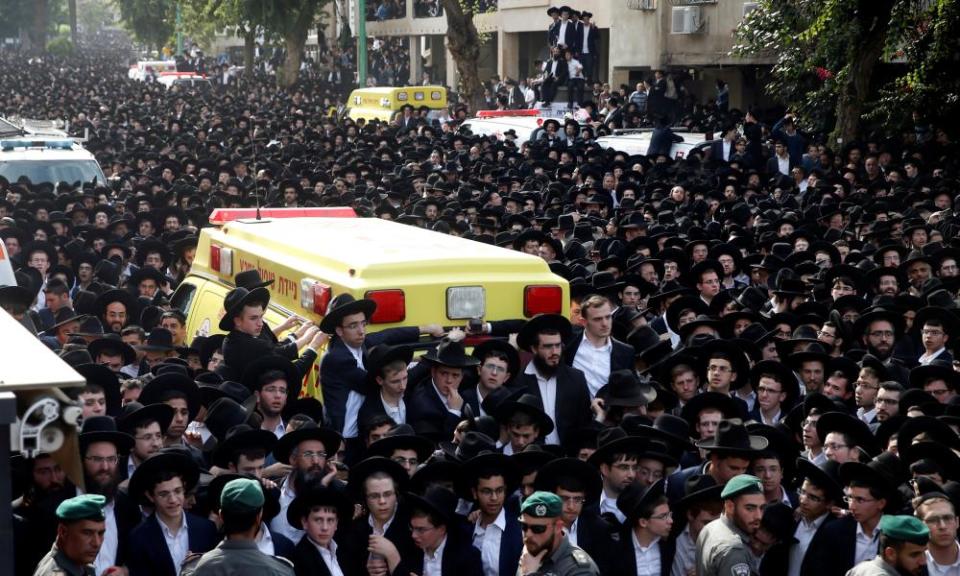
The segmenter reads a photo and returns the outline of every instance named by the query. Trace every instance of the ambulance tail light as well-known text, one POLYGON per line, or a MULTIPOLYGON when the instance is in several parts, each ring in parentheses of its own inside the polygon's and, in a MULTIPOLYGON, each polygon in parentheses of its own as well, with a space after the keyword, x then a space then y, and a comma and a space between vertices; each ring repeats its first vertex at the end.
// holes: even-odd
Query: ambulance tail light
POLYGON ((469 319, 475 317, 483 317, 485 314, 485 292, 483 286, 463 286, 461 287, 451 287, 446 290, 446 295, 447 317, 452 320, 463 319, 469 319))
POLYGON ((534 285, 525 287, 524 296, 524 315, 527 317, 532 317, 538 314, 561 314, 563 307, 562 288, 554 285, 534 285))
POLYGON ((233 276, 232 262, 233 250, 229 248, 225 248, 215 244, 210 244, 210 267, 222 275, 229 276, 233 276))
POLYGON ((315 313, 321 315, 325 315, 331 299, 332 293, 331 287, 316 280, 309 278, 301 279, 300 286, 300 302, 302 307, 315 313))
POLYGON ((380 324, 402 322, 405 318, 406 314, 405 305, 405 295, 403 291, 398 289, 393 289, 389 290, 378 290, 366 292, 364 297, 377 302, 377 308, 370 321, 373 324, 380 324))

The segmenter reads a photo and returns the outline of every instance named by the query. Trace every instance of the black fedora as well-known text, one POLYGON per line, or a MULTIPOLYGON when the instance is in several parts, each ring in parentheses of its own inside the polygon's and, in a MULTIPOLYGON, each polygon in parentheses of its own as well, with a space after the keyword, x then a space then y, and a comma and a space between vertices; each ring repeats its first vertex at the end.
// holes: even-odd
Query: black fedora
POLYGON ((688 422, 682 418, 675 415, 664 413, 655 418, 653 424, 649 426, 643 425, 639 427, 639 435, 662 440, 679 452, 696 450, 696 448, 690 440, 690 426, 688 422))
POLYGON ((798 390, 798 383, 793 371, 786 365, 778 361, 772 360, 764 360, 756 363, 750 371, 749 376, 750 385, 756 390, 759 386, 760 379, 765 375, 773 375, 781 382, 782 392, 786 395, 784 401, 780 404, 784 410, 788 410, 794 403, 798 390))
POLYGON ((378 344, 368 351, 365 364, 367 372, 366 379, 367 383, 371 390, 376 390, 376 379, 383 367, 395 361, 400 360, 409 365, 413 357, 413 350, 409 346, 401 345, 378 344))
POLYGON ((89 316, 85 314, 81 315, 76 313, 73 308, 67 307, 62 307, 57 310, 54 316, 54 320, 55 324, 40 333, 42 334, 55 335, 58 329, 72 322, 81 322, 89 316))
MULTIPOLYGON (((245 474, 239 474, 226 472, 215 476, 209 483, 206 488, 206 509, 210 511, 220 512, 220 499, 222 491, 226 484, 233 480, 244 478, 260 481, 259 479, 251 475, 245 474)), ((280 489, 264 490, 263 520, 268 522, 278 515, 281 509, 279 501, 280 489)))
POLYGON ((353 508, 349 498, 345 498, 342 493, 332 488, 316 483, 298 491, 297 496, 292 500, 286 512, 286 519, 290 526, 299 530, 302 526, 302 519, 310 514, 311 510, 317 507, 323 507, 335 509, 338 520, 338 526, 345 526, 352 516, 353 508))
POLYGON ((512 378, 516 378, 520 371, 520 358, 517 349, 507 341, 495 338, 489 338, 474 347, 471 355, 481 363, 486 356, 492 351, 500 352, 507 356, 507 368, 512 378))
POLYGON ((830 432, 842 433, 853 439, 857 446, 871 456, 878 452, 875 438, 867 424, 858 418, 847 413, 833 411, 820 416, 816 425, 817 434, 822 444, 830 432))
POLYGON ((743 455, 752 457, 758 452, 768 447, 768 440, 762 436, 750 435, 744 425, 730 420, 722 420, 719 425, 715 436, 697 443, 698 447, 707 451, 728 454, 743 455))
POLYGON ((120 354, 123 358, 123 365, 133 364, 136 360, 136 352, 132 346, 125 342, 116 334, 109 334, 93 340, 86 346, 92 358, 96 359, 101 353, 106 352, 116 354, 120 354))
POLYGON ((204 423, 213 436, 219 440, 225 439, 228 430, 237 425, 242 424, 247 422, 250 416, 246 409, 238 402, 227 395, 216 400, 207 407, 207 413, 204 423))
POLYGON ((646 439, 628 435, 621 427, 613 427, 600 430, 597 436, 597 450, 588 458, 587 462, 597 467, 612 455, 623 453, 640 455, 645 451, 649 444, 646 439))
POLYGON ((397 494, 404 492, 410 477, 405 469, 398 463, 390 459, 379 456, 373 456, 364 459, 351 468, 348 489, 358 501, 362 501, 365 480, 374 473, 382 472, 387 474, 393 479, 397 494))
POLYGON ((88 384, 96 384, 103 388, 105 397, 106 407, 106 413, 111 416, 116 416, 121 410, 122 400, 119 377, 106 366, 91 363, 75 366, 74 369, 86 380, 88 384))
POLYGON ((912 332, 919 334, 927 320, 932 318, 938 320, 943 324, 945 333, 951 338, 951 343, 960 333, 960 322, 954 312, 943 307, 937 306, 926 306, 917 311, 912 326, 912 332))
POLYGON ((874 487, 882 492, 887 501, 887 510, 896 510, 899 496, 897 487, 907 479, 906 471, 899 457, 891 452, 883 452, 867 463, 852 461, 841 464, 839 468, 839 476, 844 486, 848 486, 854 481, 861 482, 874 487))
POLYGON ((585 504, 590 505, 599 501, 602 489, 602 479, 596 467, 578 458, 569 457, 554 459, 541 467, 534 482, 535 489, 551 492, 555 492, 558 486, 568 478, 574 479, 582 486, 586 500, 585 504))
POLYGON ((523 447, 523 449, 510 455, 510 457, 521 477, 529 474, 538 472, 543 466, 562 455, 561 448, 557 445, 550 445, 542 446, 538 444, 532 443, 523 447))
POLYGON ((875 321, 880 320, 888 321, 893 327, 896 338, 899 338, 903 331, 903 318, 901 314, 895 311, 882 308, 874 308, 859 317, 854 324, 852 332, 855 338, 859 339, 870 324, 875 321))
POLYGON ((218 326, 223 332, 229 332, 233 330, 233 319, 242 312, 243 308, 248 305, 259 304, 266 308, 270 301, 270 294, 268 290, 262 287, 251 290, 239 287, 228 292, 224 300, 224 306, 225 314, 220 320, 218 326))
POLYGON ((172 334, 169 330, 155 326, 147 335, 144 344, 137 346, 140 351, 162 352, 174 351, 173 338, 172 334))
POLYGON ((943 380, 950 389, 957 390, 960 385, 960 373, 956 372, 953 368, 952 362, 939 357, 932 360, 929 364, 917 366, 910 370, 909 383, 911 388, 922 389, 925 383, 932 380, 943 380))
POLYGON ((195 381, 188 376, 177 371, 169 371, 158 375, 144 386, 138 399, 144 405, 164 402, 171 397, 182 397, 186 399, 190 420, 194 420, 202 405, 202 399, 200 390, 195 381))
POLYGON ((189 493, 197 484, 200 474, 199 466, 190 458, 178 452, 168 451, 170 452, 161 451, 147 459, 137 466, 129 480, 128 487, 128 493, 132 499, 143 505, 153 506, 145 494, 152 488, 160 474, 164 472, 173 471, 181 477, 183 483, 184 493, 189 493))
POLYGON ((161 432, 165 432, 169 426, 174 416, 174 409, 168 405, 160 403, 156 404, 144 405, 139 402, 135 401, 127 404, 122 407, 120 414, 117 418, 117 427, 122 431, 133 435, 137 427, 147 422, 156 422, 160 425, 161 432))
POLYGON ((479 361, 474 357, 467 355, 463 346, 460 342, 455 341, 444 338, 436 348, 424 354, 421 358, 431 363, 430 364, 462 369, 478 365, 479 361))
POLYGON ((255 429, 244 423, 236 425, 228 430, 225 437, 219 441, 211 457, 212 464, 223 469, 228 468, 235 452, 241 449, 261 448, 265 454, 270 454, 278 441, 275 435, 271 431, 260 429, 255 429))
POLYGON ((422 463, 426 461, 434 451, 434 443, 425 437, 416 435, 415 430, 408 424, 399 424, 389 431, 381 438, 371 443, 365 453, 369 456, 379 456, 391 458, 395 450, 414 450, 417 454, 418 460, 422 463))
POLYGON ((902 450, 898 448, 898 453, 905 468, 922 459, 932 461, 943 471, 943 480, 960 480, 960 457, 948 447, 940 443, 929 441, 924 441, 905 446, 902 450))
POLYGON ((720 501, 723 485, 716 484, 716 480, 708 474, 693 474, 686 479, 684 483, 683 497, 678 500, 676 504, 678 508, 685 508, 695 503, 709 501, 720 501))
POLYGON ((518 412, 524 413, 530 416, 537 425, 541 436, 545 437, 551 433, 555 427, 554 423, 544 410, 542 402, 539 397, 528 393, 520 395, 517 399, 508 398, 498 404, 493 415, 502 425, 508 424, 512 415, 518 412))
POLYGON ((350 293, 344 293, 338 295, 332 299, 320 324, 320 328, 325 334, 336 335, 336 330, 344 317, 358 313, 363 313, 366 319, 369 320, 376 310, 378 304, 374 301, 369 299, 356 300, 350 293))
POLYGON ((296 430, 285 434, 277 443, 273 451, 276 461, 283 463, 288 463, 292 452, 301 442, 309 440, 319 440, 323 445, 325 450, 329 455, 333 455, 339 450, 342 439, 341 435, 334 430, 316 425, 308 422, 296 430))
POLYGON ((743 408, 743 404, 729 395, 717 392, 708 391, 699 393, 683 406, 680 416, 689 423, 690 428, 692 431, 698 422, 700 412, 708 408, 719 410, 723 415, 723 419, 740 419, 744 417, 743 408))
POLYGON ((265 288, 273 284, 274 280, 272 279, 265 281, 261 277, 259 269, 254 268, 237 273, 234 278, 234 285, 249 290, 253 290, 257 288, 265 288))
POLYGON ((133 318, 137 310, 136 298, 128 291, 120 289, 112 289, 104 292, 97 297, 94 305, 97 312, 97 316, 102 318, 106 308, 109 304, 116 302, 122 303, 126 310, 128 318, 133 318))
POLYGON ((616 503, 619 510, 626 516, 627 521, 631 526, 639 517, 640 511, 658 499, 665 496, 665 480, 661 479, 647 486, 637 483, 633 483, 626 488, 617 498, 616 503))
POLYGON ((718 354, 724 355, 731 360, 731 367, 738 377, 732 383, 731 389, 738 389, 749 382, 750 368, 749 362, 741 347, 729 340, 717 338, 710 341, 701 347, 699 352, 701 373, 704 378, 702 382, 706 382, 709 375, 707 369, 711 358, 718 354))
POLYGON ((87 449, 91 444, 99 442, 107 442, 113 444, 116 448, 118 453, 127 453, 133 448, 135 441, 131 435, 118 430, 115 420, 108 416, 93 416, 84 419, 80 432, 78 436, 81 456, 85 455, 87 449))
POLYGON ((797 480, 799 485, 805 478, 825 492, 828 498, 832 500, 835 504, 839 505, 843 497, 843 486, 839 476, 839 464, 831 460, 825 461, 822 467, 817 465, 805 458, 797 458, 795 463, 797 480))
POLYGON ((324 426, 323 404, 318 399, 311 396, 306 396, 287 401, 282 411, 282 415, 283 421, 288 422, 295 416, 299 415, 308 417, 319 425, 324 426))
POLYGON ((404 497, 408 505, 415 510, 426 512, 433 518, 439 520, 442 525, 450 527, 456 523, 458 518, 456 512, 459 500, 456 494, 445 488, 437 486, 432 486, 426 490, 423 496, 408 492, 404 497))
POLYGON ((635 371, 630 369, 611 371, 607 383, 597 391, 596 396, 602 399, 606 408, 613 406, 622 406, 629 407, 646 406, 657 398, 657 391, 648 383, 640 380, 635 371))
POLYGON ((299 390, 299 385, 302 378, 298 370, 291 361, 276 354, 269 354, 258 358, 249 364, 244 370, 241 378, 241 382, 251 393, 259 390, 261 386, 258 382, 260 376, 268 372, 274 371, 281 372, 283 375, 288 387, 288 392, 292 392, 295 388, 299 390))
POLYGON ((542 332, 559 332, 562 342, 568 341, 572 333, 572 327, 569 320, 564 316, 557 314, 541 314, 527 321, 521 328, 516 336, 518 348, 528 351, 534 346, 538 339, 538 335, 542 332))
POLYGON ((476 431, 468 431, 463 435, 459 444, 454 444, 447 442, 441 443, 440 448, 447 459, 454 462, 463 462, 472 458, 480 453, 496 451, 496 444, 493 438, 484 433, 476 431))
POLYGON ((459 469, 455 485, 457 493, 466 500, 474 500, 472 490, 480 473, 486 471, 494 470, 502 476, 505 483, 505 494, 512 494, 520 485, 520 474, 515 462, 511 457, 496 451, 490 451, 481 453, 463 462, 459 469))

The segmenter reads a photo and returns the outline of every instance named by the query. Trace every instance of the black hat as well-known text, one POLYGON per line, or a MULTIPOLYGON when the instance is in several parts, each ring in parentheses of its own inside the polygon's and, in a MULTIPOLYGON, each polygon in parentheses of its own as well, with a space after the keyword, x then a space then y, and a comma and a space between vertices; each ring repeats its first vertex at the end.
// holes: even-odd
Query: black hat
POLYGON ((952 311, 942 307, 936 306, 927 306, 917 311, 912 325, 914 333, 920 333, 927 320, 933 318, 938 320, 943 324, 945 332, 951 339, 951 341, 960 335, 960 320, 952 311))
POLYGON ((948 447, 940 443, 929 441, 923 441, 906 446, 902 449, 898 448, 898 453, 905 467, 908 467, 918 460, 924 459, 932 461, 943 471, 944 480, 960 480, 960 457, 948 447))
POLYGON ((207 428, 216 439, 221 440, 225 438, 228 430, 237 425, 247 422, 250 415, 242 405, 231 397, 226 395, 207 405, 207 414, 204 422, 207 428))
POLYGON ((156 327, 148 333, 144 344, 138 346, 138 349, 142 351, 165 352, 174 350, 173 339, 172 333, 168 330, 164 328, 156 327))
POLYGON ((462 462, 468 460, 481 453, 496 451, 496 446, 495 441, 491 437, 484 433, 476 431, 468 431, 463 435, 459 444, 453 444, 449 442, 445 442, 441 443, 440 447, 446 459, 456 462, 462 462))
POLYGON ((706 259, 699 262, 693 266, 685 277, 687 280, 687 284, 692 287, 699 283, 701 274, 708 271, 714 271, 717 275, 719 280, 724 279, 724 273, 723 266, 719 261, 712 259, 706 259))
POLYGON ((122 340, 118 335, 112 334, 107 334, 90 342, 87 346, 87 348, 92 358, 96 359, 104 351, 122 354, 124 366, 136 362, 136 352, 132 346, 122 340))
POLYGON ((350 471, 350 480, 348 488, 360 502, 363 493, 365 480, 371 475, 378 472, 385 472, 393 479, 397 493, 404 492, 410 477, 407 472, 398 462, 379 456, 373 456, 365 459, 355 465, 350 471))
POLYGON ((708 501, 720 501, 723 486, 716 483, 716 480, 708 474, 693 474, 686 479, 684 485, 684 496, 677 501, 677 507, 687 507, 694 503, 708 501))
POLYGON ((464 347, 460 342, 454 341, 444 338, 436 348, 424 354, 421 359, 429 362, 432 364, 454 368, 466 368, 478 365, 480 361, 475 358, 466 354, 464 347))
POLYGON ((118 453, 127 453, 133 448, 135 441, 131 435, 118 430, 117 425, 113 418, 108 416, 92 416, 84 419, 79 435, 80 452, 81 456, 85 455, 87 449, 92 443, 105 442, 113 444, 116 448, 118 453))
POLYGON ((903 333, 903 319, 900 314, 892 310, 887 310, 883 308, 874 308, 859 317, 854 324, 853 329, 854 336, 859 339, 870 324, 875 321, 880 320, 886 320, 892 324, 897 339, 903 333))
POLYGON ((884 493, 888 504, 888 510, 896 508, 891 507, 891 502, 898 500, 897 486, 907 479, 904 468, 898 456, 890 452, 883 452, 866 464, 855 461, 847 462, 840 465, 839 470, 840 478, 844 486, 848 486, 851 482, 858 481, 874 487, 884 493))
POLYGON ((245 306, 255 304, 261 304, 266 308, 270 301, 270 292, 265 288, 257 288, 250 290, 242 287, 238 287, 228 292, 224 300, 224 307, 225 313, 218 325, 221 330, 228 332, 233 331, 233 319, 242 311, 245 306))
POLYGON ((382 367, 395 361, 402 360, 406 365, 411 362, 413 355, 413 351, 410 347, 403 345, 392 346, 388 344, 378 344, 370 349, 367 354, 366 362, 367 378, 367 383, 372 387, 376 387, 376 379, 382 367))
POLYGON ((648 383, 640 380, 635 371, 631 369, 625 369, 611 372, 607 383, 597 391, 596 396, 602 399, 606 408, 613 406, 625 406, 629 407, 644 406, 654 401, 657 396, 656 390, 648 383))
POLYGON ((592 504, 599 500, 602 489, 602 480, 597 468, 578 458, 561 458, 553 460, 541 467, 534 482, 534 489, 539 490, 554 492, 563 478, 577 478, 584 488, 585 504, 592 504))
POLYGON ((943 379, 950 389, 957 390, 960 385, 960 374, 954 370, 951 361, 939 357, 925 365, 919 365, 910 370, 910 376, 909 383, 911 388, 922 389, 928 380, 943 379))
POLYGON ((641 510, 665 495, 665 480, 661 479, 646 487, 639 483, 634 483, 630 485, 621 493, 616 502, 618 508, 626 517, 628 524, 633 524, 638 518, 641 510))
POLYGON ((44 334, 54 335, 59 328, 66 324, 73 322, 81 322, 86 319, 89 315, 80 315, 75 312, 73 308, 65 307, 61 307, 54 315, 54 320, 55 324, 41 333, 44 334))
POLYGON ((370 444, 366 452, 367 456, 381 456, 387 458, 391 458, 395 450, 413 450, 417 453, 418 459, 421 463, 427 460, 434 450, 434 444, 427 438, 417 435, 413 427, 408 424, 399 424, 389 431, 381 438, 370 444))
POLYGON ((290 504, 286 513, 286 517, 288 524, 298 530, 302 526, 301 519, 309 514, 310 510, 316 507, 329 507, 335 510, 338 517, 338 526, 345 527, 352 517, 353 506, 349 498, 344 497, 342 493, 332 488, 317 483, 298 491, 297 495, 290 504))
POLYGON ((190 421, 195 418, 202 404, 200 390, 196 383, 188 376, 176 371, 171 371, 158 375, 144 386, 138 399, 140 403, 146 405, 164 402, 164 398, 170 393, 174 392, 185 397, 188 407, 190 421))
POLYGON ((588 459, 588 463, 598 466, 610 456, 614 454, 625 453, 640 454, 644 452, 648 445, 648 441, 646 439, 634 436, 629 436, 621 427, 612 427, 600 430, 597 440, 597 449, 588 459))
POLYGON ((818 419, 816 427, 819 439, 823 444, 828 433, 833 432, 842 433, 852 438, 858 447, 870 455, 877 454, 877 449, 875 439, 867 424, 858 418, 844 412, 828 412, 818 419))
POLYGON ((521 478, 515 462, 507 455, 494 451, 489 451, 478 454, 462 463, 455 485, 459 495, 466 500, 473 500, 472 491, 481 472, 492 469, 497 471, 504 479, 507 494, 513 493, 519 486, 521 478))
POLYGON ((234 278, 234 283, 236 287, 242 287, 251 290, 258 288, 265 288, 273 284, 275 280, 271 279, 264 282, 257 267, 237 273, 234 278))
POLYGON ((414 509, 429 513, 431 517, 439 520, 442 525, 452 527, 457 521, 458 496, 444 487, 434 486, 427 489, 423 496, 411 493, 405 494, 406 502, 414 509))
POLYGON ((684 419, 675 415, 665 413, 656 417, 651 426, 643 425, 639 427, 638 435, 644 436, 665 441, 669 445, 680 451, 694 451, 696 448, 690 440, 690 424, 684 419))
POLYGON ((284 374, 284 379, 287 383, 288 389, 293 389, 299 382, 302 378, 298 370, 290 360, 274 354, 269 354, 261 357, 248 364, 244 371, 240 382, 251 392, 258 391, 260 386, 258 382, 261 375, 267 372, 274 371, 278 371, 284 374))
POLYGON ((790 543, 798 541, 794 536, 795 526, 794 511, 792 507, 781 501, 781 502, 768 503, 763 510, 761 522, 761 527, 773 535, 776 540, 780 543, 790 543))
POLYGON ((749 361, 740 346, 728 340, 718 338, 710 341, 700 347, 701 372, 705 377, 703 381, 706 382, 709 375, 707 370, 710 360, 715 354, 722 353, 729 357, 732 364, 731 368, 737 375, 737 379, 732 382, 731 389, 738 389, 749 382, 750 370, 750 366, 749 361))
POLYGON ((88 384, 95 384, 101 386, 104 391, 107 415, 115 416, 120 412, 122 401, 119 378, 115 373, 105 366, 91 363, 74 366, 74 369, 86 380, 88 384))
POLYGON ((839 476, 839 465, 835 461, 829 460, 825 461, 822 466, 818 466, 805 458, 797 458, 796 463, 796 476, 799 483, 804 479, 808 480, 813 484, 824 491, 829 499, 833 500, 834 503, 839 505, 843 497, 843 486, 839 476))
POLYGON ((723 415, 724 419, 739 418, 744 417, 742 405, 738 400, 726 394, 710 391, 706 391, 696 395, 682 407, 680 416, 689 423, 692 430, 698 422, 700 412, 708 408, 719 410, 723 415))
MULTIPOLYGON (((277 443, 273 451, 274 456, 277 462, 288 463, 292 452, 301 442, 309 440, 317 440, 321 442, 328 454, 333 455, 339 450, 342 439, 341 435, 332 429, 320 427, 313 423, 308 422, 296 430, 285 434, 277 443)), ((354 474, 355 469, 351 471, 351 478, 354 474)))
POLYGON ((152 489, 156 482, 156 478, 163 472, 173 471, 181 477, 185 493, 189 493, 196 485, 199 479, 200 473, 199 467, 191 458, 180 453, 171 451, 167 452, 161 451, 147 459, 137 466, 129 480, 128 493, 132 499, 143 505, 152 505, 146 495, 147 491, 152 489))
POLYGON ((712 452, 731 454, 742 454, 752 457, 759 451, 768 448, 768 440, 762 436, 750 435, 744 425, 730 420, 722 420, 719 425, 715 436, 706 440, 702 440, 695 445, 700 448, 712 452))
POLYGON ((568 319, 561 315, 557 314, 541 314, 528 321, 522 326, 517 335, 517 344, 520 349, 528 351, 534 346, 537 341, 539 333, 546 331, 556 331, 560 333, 562 343, 570 339, 572 331, 572 327, 568 319))
POLYGON ((158 422, 162 433, 166 431, 174 417, 174 409, 168 405, 160 403, 156 404, 143 405, 140 402, 134 401, 123 406, 120 414, 117 418, 117 425, 119 429, 132 435, 135 433, 137 427, 144 423, 151 422, 158 422))
POLYGON ((669 329, 679 333, 680 327, 676 326, 678 325, 681 314, 684 310, 691 310, 699 317, 710 313, 709 306, 701 299, 697 296, 682 296, 671 302, 666 311, 665 318, 666 323, 669 329))
POLYGON ((325 315, 320 324, 320 328, 324 333, 332 335, 336 334, 336 329, 340 324, 343 318, 347 316, 359 313, 363 313, 368 321, 374 313, 377 307, 377 302, 367 299, 356 300, 350 293, 344 293, 338 295, 331 300, 325 315))
POLYGON ((240 449, 261 448, 265 454, 270 454, 278 441, 273 432, 261 429, 255 429, 246 424, 240 424, 228 429, 225 438, 219 440, 211 459, 212 464, 218 467, 227 469, 235 453, 240 449))
POLYGON ((520 358, 517 349, 507 341, 495 338, 490 338, 473 347, 471 355, 475 358, 482 364, 484 358, 490 351, 500 351, 508 357, 507 368, 512 378, 517 376, 520 371, 520 358))
POLYGON ((542 402, 539 397, 529 393, 525 393, 515 399, 508 398, 501 402, 496 406, 495 411, 492 415, 503 425, 507 424, 514 413, 518 412, 522 412, 532 417, 537 424, 541 436, 548 436, 554 429, 554 423, 544 410, 542 402))
POLYGON ((111 289, 99 295, 95 302, 95 307, 98 317, 103 317, 106 308, 110 303, 119 302, 125 306, 127 313, 129 319, 136 311, 136 302, 134 297, 130 292, 120 289, 111 289))

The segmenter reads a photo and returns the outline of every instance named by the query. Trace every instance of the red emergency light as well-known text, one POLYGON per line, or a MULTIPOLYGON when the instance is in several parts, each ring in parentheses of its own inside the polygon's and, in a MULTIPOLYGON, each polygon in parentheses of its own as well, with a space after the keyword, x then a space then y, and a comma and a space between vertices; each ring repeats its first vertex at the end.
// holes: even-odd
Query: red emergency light
POLYGON ((477 112, 477 118, 490 118, 513 117, 535 117, 540 115, 542 111, 535 109, 526 109, 522 110, 482 110, 477 112))
MULTIPOLYGON (((356 218, 356 213, 351 207, 310 207, 308 208, 260 208, 260 218, 282 219, 287 218, 356 218)), ((208 221, 214 225, 222 225, 229 222, 241 219, 255 219, 257 215, 257 208, 219 208, 213 210, 208 221)))

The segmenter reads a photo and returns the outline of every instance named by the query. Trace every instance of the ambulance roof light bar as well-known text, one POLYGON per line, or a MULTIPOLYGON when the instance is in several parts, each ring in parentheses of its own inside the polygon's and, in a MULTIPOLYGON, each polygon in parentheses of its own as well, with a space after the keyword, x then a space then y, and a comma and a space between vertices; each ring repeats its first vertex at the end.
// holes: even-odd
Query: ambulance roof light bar
MULTIPOLYGON (((282 219, 287 218, 356 218, 356 213, 351 207, 311 207, 309 208, 263 208, 259 209, 260 216, 264 218, 282 219)), ((219 208, 213 210, 209 219, 210 224, 220 226, 229 222, 244 219, 257 218, 258 208, 219 208)))

